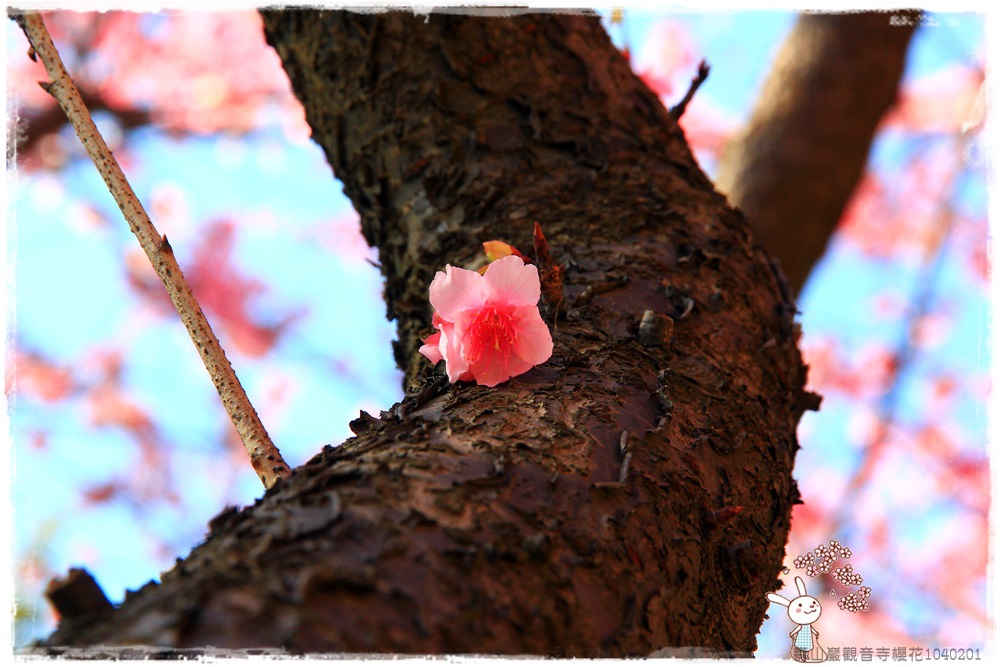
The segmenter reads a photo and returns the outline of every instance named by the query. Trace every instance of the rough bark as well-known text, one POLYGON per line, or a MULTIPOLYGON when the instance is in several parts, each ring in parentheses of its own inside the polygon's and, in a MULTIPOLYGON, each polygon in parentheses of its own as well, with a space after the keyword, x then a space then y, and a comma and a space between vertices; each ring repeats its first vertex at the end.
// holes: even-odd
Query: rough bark
POLYGON ((751 238, 744 218, 729 207, 697 167, 678 127, 609 41, 594 16, 529 15, 506 18, 304 11, 266 11, 266 36, 279 52, 318 141, 361 214, 364 233, 380 249, 389 313, 399 324, 397 358, 415 391, 388 412, 351 422, 358 436, 318 454, 249 508, 226 511, 212 522, 209 538, 171 571, 128 598, 116 612, 59 628, 47 645, 146 644, 174 647, 280 646, 295 652, 485 653, 572 656, 641 656, 672 646, 729 654, 750 653, 780 570, 796 487, 792 477, 798 418, 808 405, 791 299, 781 275, 751 238), (496 388, 443 383, 416 352, 418 337, 431 332, 427 288, 435 270, 472 261, 484 240, 501 239, 528 250, 534 221, 540 220, 556 258, 566 266, 563 314, 553 327, 555 350, 552 360, 496 388), (647 310, 675 320, 670 339, 638 341, 639 322, 647 310))
POLYGON ((815 263, 819 260, 863 172, 878 123, 895 100, 909 42, 917 23, 917 12, 838 14, 804 14, 798 19, 778 55, 746 128, 731 142, 720 165, 717 186, 746 214, 757 242, 778 259, 794 292, 800 291, 815 263), (889 17, 905 17, 910 25, 896 25, 889 17))

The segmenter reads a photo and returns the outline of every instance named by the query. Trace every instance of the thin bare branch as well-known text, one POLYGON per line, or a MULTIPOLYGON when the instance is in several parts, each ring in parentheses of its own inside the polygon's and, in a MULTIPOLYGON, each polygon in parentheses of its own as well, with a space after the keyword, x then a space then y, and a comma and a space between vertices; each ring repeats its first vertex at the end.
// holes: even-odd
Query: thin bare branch
POLYGON ((266 488, 271 488, 279 478, 286 477, 290 470, 268 435, 181 271, 166 237, 158 233, 92 119, 75 84, 66 70, 41 17, 37 12, 27 12, 15 18, 24 31, 31 45, 30 57, 40 57, 51 79, 51 83, 41 83, 42 87, 55 98, 74 128, 162 282, 194 343, 232 421, 243 442, 255 471, 266 488))
POLYGON ((688 90, 679 103, 670 108, 670 113, 674 120, 679 120, 685 111, 687 106, 693 98, 698 89, 707 78, 710 71, 710 67, 704 59, 699 64, 698 71, 696 75, 692 80, 688 90))

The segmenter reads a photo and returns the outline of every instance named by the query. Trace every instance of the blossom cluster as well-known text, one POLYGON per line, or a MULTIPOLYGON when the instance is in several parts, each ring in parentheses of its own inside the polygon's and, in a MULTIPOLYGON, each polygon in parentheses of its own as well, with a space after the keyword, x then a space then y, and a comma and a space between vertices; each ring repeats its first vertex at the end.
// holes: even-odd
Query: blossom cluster
MULTIPOLYGON (((836 540, 831 540, 828 545, 820 544, 812 551, 796 557, 793 562, 796 569, 804 569, 808 577, 816 577, 822 573, 829 573, 834 580, 845 586, 859 586, 863 581, 861 574, 854 571, 853 566, 849 564, 839 567, 833 567, 836 562, 841 559, 850 559, 853 554, 851 550, 836 540)), ((838 607, 843 610, 855 612, 868 610, 870 606, 871 588, 862 585, 856 592, 852 592, 842 597, 838 602, 838 607)))
POLYGON ((860 574, 854 572, 852 566, 848 564, 848 565, 833 570, 832 575, 835 580, 845 585, 859 585, 864 581, 860 574))
MULTIPOLYGON (((842 545, 836 540, 831 540, 829 546, 822 544, 818 545, 814 550, 798 556, 792 561, 797 569, 804 569, 808 577, 815 577, 822 573, 829 573, 833 568, 833 564, 841 558, 849 559, 852 554, 850 549, 842 545)), ((839 567, 835 572, 844 569, 839 567)), ((849 572, 852 566, 847 566, 849 572)), ((842 583, 849 584, 846 580, 842 583)))
POLYGON ((838 602, 838 608, 855 613, 862 611, 866 611, 870 609, 871 588, 867 587, 861 587, 858 591, 849 594, 841 598, 838 602))

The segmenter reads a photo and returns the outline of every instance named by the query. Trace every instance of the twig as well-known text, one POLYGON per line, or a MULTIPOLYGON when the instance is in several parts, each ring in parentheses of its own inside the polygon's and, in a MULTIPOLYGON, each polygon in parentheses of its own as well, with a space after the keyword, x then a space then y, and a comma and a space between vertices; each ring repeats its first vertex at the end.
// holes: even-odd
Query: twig
POLYGON ((543 302, 551 309, 551 314, 554 324, 558 318, 558 311, 563 299, 563 268, 552 259, 548 243, 539 224, 536 220, 533 231, 533 241, 539 275, 542 298, 543 302))
MULTIPOLYGON (((20 121, 16 148, 18 152, 28 153, 34 149, 38 141, 44 137, 62 128, 66 122, 65 114, 59 108, 47 107, 33 114, 26 114, 20 121)), ((151 113, 135 108, 114 108, 109 105, 101 94, 85 86, 80 90, 81 98, 90 111, 100 110, 112 115, 123 130, 127 130, 152 124, 151 113)))
POLYGON ((65 68, 40 15, 36 12, 25 12, 14 18, 23 29, 31 45, 30 58, 40 57, 52 81, 40 84, 60 105, 97 168, 168 293, 198 351, 230 417, 246 448, 255 471, 265 487, 270 489, 277 480, 289 474, 289 468, 272 442, 234 372, 178 265, 166 237, 158 233, 94 123, 72 79, 65 68))
POLYGON ((670 113, 675 121, 680 119, 698 89, 707 78, 710 71, 710 66, 703 59, 699 64, 697 75, 692 80, 689 89, 679 103, 670 108, 670 113))

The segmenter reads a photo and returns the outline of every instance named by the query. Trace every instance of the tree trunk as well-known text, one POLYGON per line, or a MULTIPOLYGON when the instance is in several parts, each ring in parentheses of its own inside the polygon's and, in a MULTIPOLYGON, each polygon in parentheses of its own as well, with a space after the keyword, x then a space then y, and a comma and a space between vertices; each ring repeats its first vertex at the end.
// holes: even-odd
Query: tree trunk
POLYGON ((778 259, 795 293, 800 290, 820 257, 863 173, 878 123, 894 102, 904 68, 908 45, 919 19, 919 12, 833 14, 805 14, 800 16, 781 49, 746 128, 729 145, 719 168, 718 187, 746 214, 757 242, 778 259))
POLYGON ((752 240, 743 216, 731 209, 698 168, 676 124, 615 49, 594 16, 548 14, 508 18, 311 11, 264 11, 267 39, 279 52, 318 141, 361 215, 364 234, 380 251, 389 315, 399 323, 396 357, 413 392, 381 417, 352 421, 357 437, 323 451, 249 508, 226 511, 212 522, 209 538, 156 584, 147 585, 111 614, 65 621, 47 645, 144 644, 177 647, 279 646, 295 652, 359 652, 534 654, 561 656, 635 656, 670 647, 700 647, 710 654, 744 655, 751 651, 781 567, 791 507, 799 498, 792 474, 798 418, 815 399, 804 391, 793 304, 782 277, 752 240), (473 262, 485 240, 502 239, 528 252, 535 220, 540 221, 567 280, 550 361, 495 388, 443 382, 415 350, 431 330, 427 288, 436 269, 473 262), (666 327, 661 337, 638 333, 645 312, 666 327))

